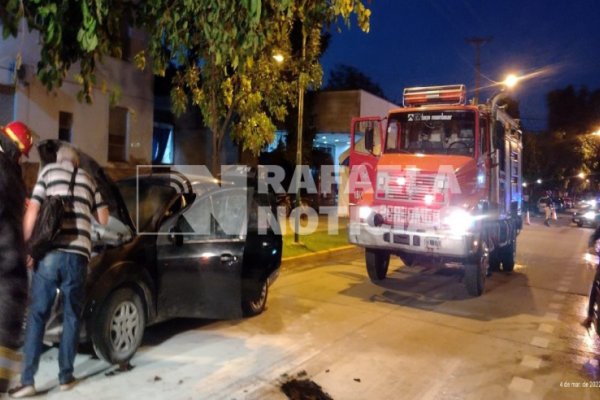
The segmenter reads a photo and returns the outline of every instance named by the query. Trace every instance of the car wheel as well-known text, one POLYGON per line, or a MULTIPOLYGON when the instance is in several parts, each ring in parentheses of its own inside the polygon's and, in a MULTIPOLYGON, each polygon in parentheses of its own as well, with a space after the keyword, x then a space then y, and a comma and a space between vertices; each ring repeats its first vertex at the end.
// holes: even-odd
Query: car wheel
POLYGON ((510 244, 500 249, 500 252, 502 260, 502 267, 503 271, 507 272, 511 272, 514 270, 516 255, 516 240, 513 240, 510 244))
POLYGON ((578 227, 582 227, 583 225, 583 223, 582 222, 578 222, 576 223, 578 227))
POLYGON ((468 294, 472 296, 479 296, 484 293, 485 281, 489 266, 489 255, 488 248, 485 242, 483 242, 476 259, 473 260, 465 265, 465 283, 468 294))
POLYGON ((371 281, 376 282, 385 279, 388 270, 390 257, 390 253, 382 250, 366 249, 365 254, 367 270, 368 275, 371 281))
POLYGON ((94 349, 98 356, 110 363, 115 364, 127 363, 133 356, 141 344, 145 327, 145 312, 141 298, 133 289, 123 288, 112 293, 95 316, 92 333, 92 340, 94 349))
POLYGON ((254 316, 260 314, 265 310, 268 296, 268 282, 265 280, 262 284, 259 292, 249 298, 242 300, 242 307, 243 313, 245 317, 249 317, 254 316))

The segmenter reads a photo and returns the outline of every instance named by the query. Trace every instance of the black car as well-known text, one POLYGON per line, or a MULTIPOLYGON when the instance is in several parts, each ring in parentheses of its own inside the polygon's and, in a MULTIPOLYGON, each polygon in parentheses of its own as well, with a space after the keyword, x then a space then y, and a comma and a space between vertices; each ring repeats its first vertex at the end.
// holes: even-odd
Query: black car
MULTIPOLYGON (((225 319, 257 315, 265 309, 269 285, 277 278, 281 261, 282 238, 267 226, 259 225, 258 214, 259 206, 275 213, 275 201, 273 196, 258 193, 253 186, 222 185, 189 179, 181 174, 159 173, 118 181, 115 185, 103 176, 104 190, 119 198, 117 209, 129 209, 128 215, 112 215, 108 227, 97 227, 94 236, 94 253, 89 265, 81 337, 82 341, 91 341, 97 354, 110 363, 123 364, 133 357, 142 340, 145 327, 157 322, 177 317, 225 319)), ((56 343, 60 340, 62 314, 59 294, 44 337, 45 342, 56 343)))

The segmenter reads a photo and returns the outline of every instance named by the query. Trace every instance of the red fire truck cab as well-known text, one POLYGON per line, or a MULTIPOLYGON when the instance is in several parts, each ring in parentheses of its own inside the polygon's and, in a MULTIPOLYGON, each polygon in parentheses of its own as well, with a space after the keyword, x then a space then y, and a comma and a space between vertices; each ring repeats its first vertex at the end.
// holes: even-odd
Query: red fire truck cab
POLYGON ((486 276, 493 269, 514 270, 518 234, 522 227, 521 209, 522 183, 521 173, 522 155, 522 135, 518 123, 496 104, 497 96, 488 104, 467 104, 465 85, 405 88, 403 107, 391 110, 385 119, 378 117, 356 118, 352 120, 349 182, 350 208, 349 241, 365 248, 367 272, 372 281, 385 280, 391 255, 398 255, 407 266, 416 263, 457 265, 464 267, 464 281, 469 294, 475 296, 483 294, 486 276))

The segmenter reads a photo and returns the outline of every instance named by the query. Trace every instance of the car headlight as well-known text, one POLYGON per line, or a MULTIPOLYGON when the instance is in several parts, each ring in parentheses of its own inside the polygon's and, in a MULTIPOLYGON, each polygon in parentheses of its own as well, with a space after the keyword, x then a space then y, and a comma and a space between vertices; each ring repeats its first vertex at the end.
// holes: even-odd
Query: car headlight
POLYGON ((459 234, 463 234, 467 232, 473 228, 476 218, 465 210, 461 209, 454 209, 445 216, 443 220, 443 224, 454 233, 459 234))
POLYGON ((592 211, 590 211, 586 212, 583 216, 584 218, 589 219, 590 219, 590 220, 595 218, 596 214, 596 213, 592 211))
POLYGON ((367 206, 361 206, 359 209, 359 216, 360 220, 365 220, 369 217, 372 212, 372 211, 371 207, 367 206))

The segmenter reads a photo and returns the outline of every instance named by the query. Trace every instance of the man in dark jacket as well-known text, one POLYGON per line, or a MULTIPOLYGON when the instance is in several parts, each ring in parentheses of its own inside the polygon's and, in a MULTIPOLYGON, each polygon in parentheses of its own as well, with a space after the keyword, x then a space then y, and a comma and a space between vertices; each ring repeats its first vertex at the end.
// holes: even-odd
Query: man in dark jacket
POLYGON ((0 128, 0 396, 7 392, 9 382, 14 371, 18 373, 18 365, 19 357, 18 350, 21 345, 24 314, 27 303, 27 296, 28 284, 25 263, 25 257, 23 233, 23 219, 26 195, 26 191, 19 164, 19 160, 22 155, 27 155, 32 145, 31 133, 25 124, 18 122, 13 122, 0 128))

